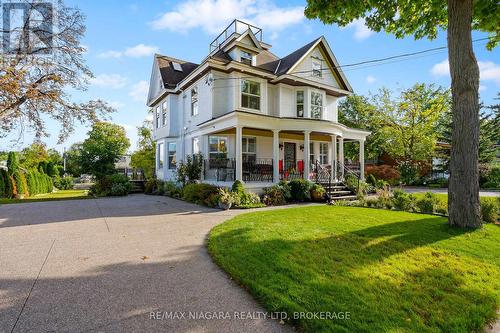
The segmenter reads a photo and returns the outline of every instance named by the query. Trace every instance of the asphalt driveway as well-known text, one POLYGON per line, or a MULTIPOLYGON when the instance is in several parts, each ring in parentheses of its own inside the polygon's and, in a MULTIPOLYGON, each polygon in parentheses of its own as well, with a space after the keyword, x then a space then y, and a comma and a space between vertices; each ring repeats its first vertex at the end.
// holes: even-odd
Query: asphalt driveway
POLYGON ((227 277, 211 260, 204 245, 207 234, 212 227, 238 213, 208 209, 164 197, 139 195, 130 197, 18 204, 0 206, 0 332, 128 332, 132 331, 151 332, 275 332, 292 331, 275 320, 265 319, 260 312, 264 311, 246 292, 227 277), (245 319, 238 319, 236 313, 244 313, 245 319), (190 313, 204 318, 189 319, 190 313), (219 317, 209 320, 208 316, 219 317))

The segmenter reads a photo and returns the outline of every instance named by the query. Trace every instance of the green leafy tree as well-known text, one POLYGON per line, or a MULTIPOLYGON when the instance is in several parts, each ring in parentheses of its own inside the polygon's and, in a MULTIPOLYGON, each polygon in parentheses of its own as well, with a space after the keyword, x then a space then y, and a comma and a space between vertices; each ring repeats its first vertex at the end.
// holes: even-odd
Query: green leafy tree
POLYGON ((499 16, 500 7, 497 0, 429 0, 403 0, 381 1, 346 0, 340 1, 308 0, 305 13, 308 18, 319 18, 323 23, 345 26, 355 20, 364 18, 367 26, 374 31, 385 31, 393 34, 399 39, 411 34, 417 39, 426 38, 435 39, 439 29, 447 29, 448 54, 451 77, 453 123, 449 189, 449 225, 461 227, 476 228, 481 226, 481 218, 479 202, 478 165, 479 133, 479 69, 472 45, 472 30, 478 30, 490 33, 491 37, 487 45, 490 50, 498 44, 500 31, 499 16))
POLYGON ((82 147, 82 143, 75 143, 71 145, 69 149, 65 152, 64 157, 66 160, 66 173, 70 174, 76 177, 81 175, 82 173, 80 165, 80 159, 82 147))
POLYGON ((146 121, 142 126, 138 127, 138 136, 139 134, 138 148, 131 156, 131 166, 138 169, 141 169, 146 179, 151 179, 154 177, 155 167, 155 155, 156 145, 152 137, 151 122, 146 121))
POLYGON ((88 133, 88 137, 83 143, 81 149, 81 154, 78 159, 82 172, 94 175, 98 180, 102 179, 107 175, 115 173, 115 164, 130 146, 129 140, 126 136, 125 129, 118 125, 105 122, 98 122, 93 125, 92 130, 88 133))
POLYGON ((45 145, 41 142, 34 142, 29 146, 25 148, 20 152, 19 157, 20 165, 27 169, 37 168, 40 162, 48 160, 48 153, 45 145))

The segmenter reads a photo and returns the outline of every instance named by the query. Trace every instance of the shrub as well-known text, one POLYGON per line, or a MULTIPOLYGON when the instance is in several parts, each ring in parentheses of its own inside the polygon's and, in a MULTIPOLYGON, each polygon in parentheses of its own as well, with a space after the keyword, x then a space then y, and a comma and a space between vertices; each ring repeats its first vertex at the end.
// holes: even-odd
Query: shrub
POLYGON ((346 187, 353 192, 361 197, 365 196, 365 195, 374 191, 374 187, 367 183, 367 182, 360 180, 356 177, 352 175, 348 175, 346 178, 345 183, 346 187))
POLYGON ((201 153, 198 154, 186 156, 186 162, 180 161, 178 164, 176 172, 177 172, 177 181, 184 185, 194 183, 201 178, 201 174, 203 169, 203 157, 201 153))
POLYGON ((371 208, 378 207, 378 199, 376 198, 369 198, 365 200, 365 203, 367 207, 373 207, 371 208))
POLYGON ((481 183, 481 179, 480 178, 481 187, 486 188, 500 188, 500 167, 492 167, 484 176, 481 183))
POLYGON ((69 176, 67 176, 60 178, 54 182, 55 187, 61 190, 69 190, 73 188, 74 182, 73 177, 69 176))
POLYGON ((114 174, 105 176, 97 180, 96 184, 91 187, 89 193, 96 196, 123 196, 128 194, 132 190, 132 185, 129 180, 125 175, 119 174, 114 174))
POLYGON ((161 180, 157 180, 157 186, 155 190, 154 189, 153 194, 158 195, 164 195, 164 184, 165 182, 161 180))
POLYGON ((213 194, 218 194, 218 187, 210 184, 201 183, 199 184, 189 184, 184 187, 183 192, 183 199, 186 201, 198 204, 207 205, 207 199, 213 194))
POLYGON ((247 192, 242 182, 236 179, 232 186, 231 191, 234 195, 234 199, 232 203, 234 207, 241 208, 250 208, 263 207, 260 201, 260 197, 255 193, 247 192))
POLYGON ((11 180, 8 174, 7 170, 1 169, 0 170, 0 177, 2 178, 4 186, 4 189, 3 196, 7 198, 12 198, 13 196, 13 188, 11 180))
POLYGON ((448 209, 447 202, 442 200, 439 200, 435 208, 435 212, 438 214, 444 215, 448 215, 448 209))
POLYGON ((156 190, 158 186, 158 180, 154 178, 150 178, 152 179, 148 179, 145 183, 144 193, 149 194, 151 194, 156 191, 156 190))
POLYGON ((397 184, 398 183, 400 179, 400 175, 399 171, 395 168, 389 165, 381 165, 379 166, 366 166, 366 169, 365 174, 369 176, 372 175, 377 179, 382 180, 388 181, 391 185, 397 184))
POLYGON ((234 192, 240 194, 245 192, 245 190, 244 186, 242 182, 238 180, 236 180, 233 184, 231 190, 231 192, 234 192))
POLYGON ((269 206, 277 206, 286 204, 287 200, 287 190, 289 195, 289 189, 287 185, 278 184, 270 187, 264 188, 264 193, 262 202, 266 205, 269 206))
POLYGON ((499 197, 495 198, 491 197, 481 197, 480 200, 480 204, 481 210, 482 220, 489 223, 496 223, 498 220, 499 213, 500 207, 500 199, 499 197))
POLYGON ((368 176, 366 178, 366 182, 371 185, 376 187, 377 181, 376 177, 372 174, 368 174, 368 176))
POLYGON ((302 202, 311 200, 310 194, 310 190, 312 186, 313 183, 305 179, 295 179, 289 182, 291 197, 292 201, 302 202))
POLYGON ((393 191, 393 195, 392 202, 394 206, 397 210, 406 211, 411 211, 414 207, 414 196, 411 195, 407 193, 400 189, 396 189, 393 191))
POLYGON ((15 171, 13 171, 11 175, 15 182, 16 186, 16 195, 19 196, 25 195, 26 191, 26 188, 24 187, 24 183, 22 179, 21 172, 17 170, 15 171))
POLYGON ((182 188, 176 183, 172 181, 167 181, 165 182, 164 183, 164 195, 175 198, 181 198, 182 196, 182 188))
POLYGON ((381 208, 392 209, 393 207, 392 196, 393 196, 391 191, 389 187, 384 187, 386 188, 379 189, 376 191, 377 195, 377 207, 381 208))
POLYGON ((439 200, 435 194, 431 192, 426 192, 422 198, 420 198, 416 201, 416 205, 418 209, 419 212, 424 213, 434 213, 439 202, 439 200))

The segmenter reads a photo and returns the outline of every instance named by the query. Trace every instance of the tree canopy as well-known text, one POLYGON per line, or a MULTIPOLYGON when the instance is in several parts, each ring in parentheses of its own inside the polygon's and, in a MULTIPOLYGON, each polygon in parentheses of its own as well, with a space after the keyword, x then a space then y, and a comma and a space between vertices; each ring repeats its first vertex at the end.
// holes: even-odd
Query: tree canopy
POLYGON ((107 175, 115 173, 115 164, 121 156, 125 154, 130 145, 129 139, 126 136, 125 129, 121 126, 115 124, 104 122, 96 122, 93 126, 86 139, 81 146, 80 155, 78 161, 82 172, 91 174, 100 179, 107 175))
POLYGON ((145 121, 142 126, 138 127, 139 142, 138 143, 138 149, 132 153, 131 158, 131 166, 138 169, 142 170, 146 179, 150 179, 154 176, 155 168, 155 156, 156 146, 152 134, 152 125, 150 121, 145 121))

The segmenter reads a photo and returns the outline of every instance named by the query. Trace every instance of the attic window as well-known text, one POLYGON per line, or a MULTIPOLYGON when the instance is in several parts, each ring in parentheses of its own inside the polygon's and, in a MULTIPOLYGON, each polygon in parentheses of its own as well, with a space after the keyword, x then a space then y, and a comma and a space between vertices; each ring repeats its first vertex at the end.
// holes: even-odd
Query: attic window
POLYGON ((181 72, 183 71, 181 66, 180 64, 176 62, 172 62, 172 66, 176 72, 177 71, 181 72))
POLYGON ((252 54, 249 53, 242 50, 240 52, 240 61, 243 63, 251 66, 252 64, 252 54))

